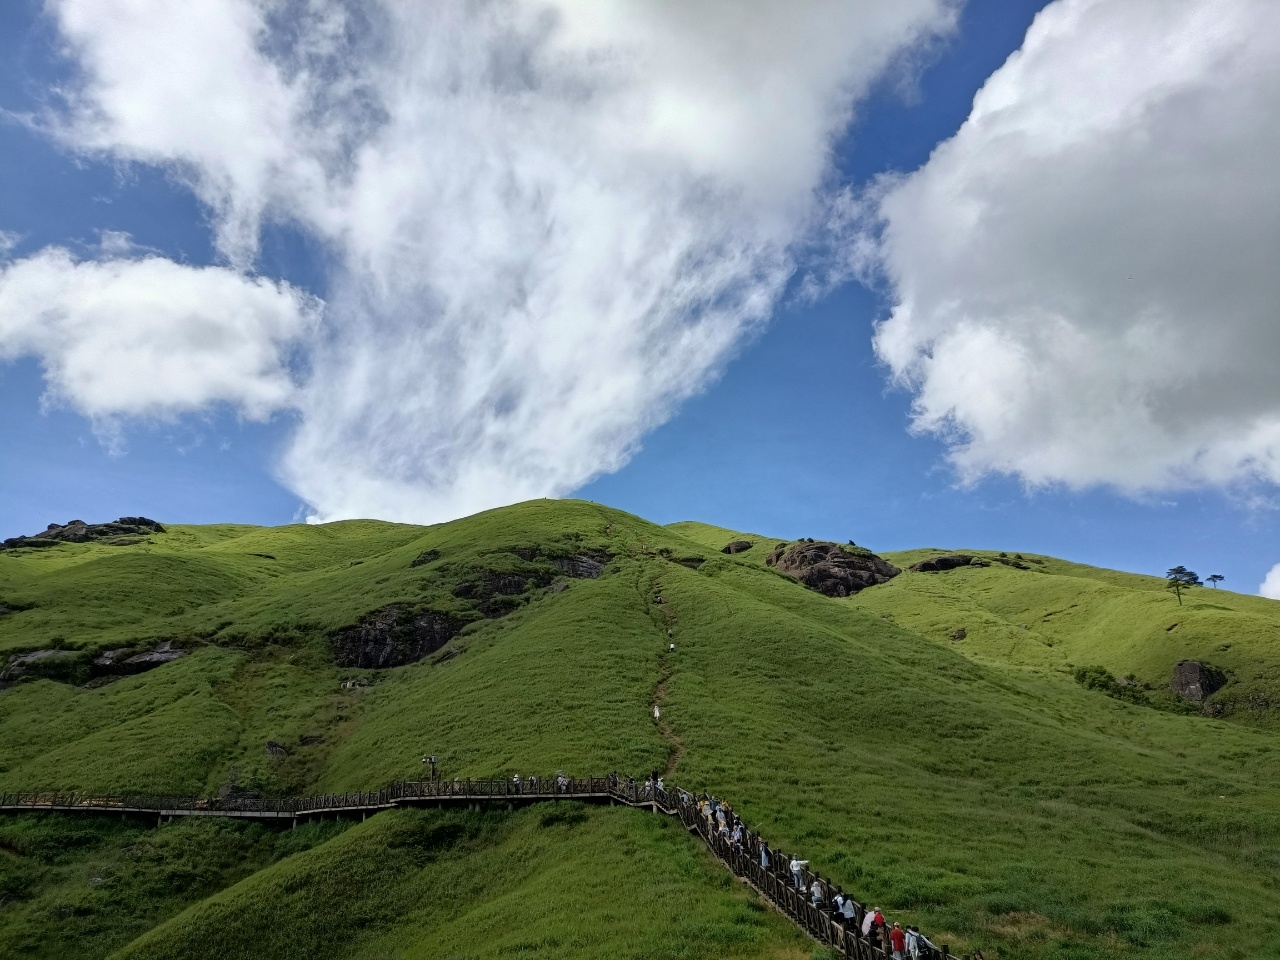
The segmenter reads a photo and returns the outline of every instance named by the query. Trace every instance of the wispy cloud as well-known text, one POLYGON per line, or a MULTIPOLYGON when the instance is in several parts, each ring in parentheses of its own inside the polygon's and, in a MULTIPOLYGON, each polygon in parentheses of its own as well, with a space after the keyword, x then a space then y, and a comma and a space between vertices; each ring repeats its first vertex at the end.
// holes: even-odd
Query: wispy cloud
POLYGON ((687 3, 587 0, 345 4, 330 0, 259 3, 246 0, 49 0, 82 79, 55 125, 62 142, 77 150, 163 166, 192 187, 213 212, 218 247, 234 270, 251 270, 262 223, 276 219, 318 236, 335 255, 325 332, 311 344, 310 377, 294 397, 301 424, 281 467, 285 480, 325 518, 361 515, 433 520, 524 497, 561 493, 625 462, 644 434, 700 389, 769 316, 794 267, 794 245, 813 225, 830 169, 830 149, 875 77, 952 26, 956 4, 947 0, 763 2, 744 8, 728 0, 687 3))

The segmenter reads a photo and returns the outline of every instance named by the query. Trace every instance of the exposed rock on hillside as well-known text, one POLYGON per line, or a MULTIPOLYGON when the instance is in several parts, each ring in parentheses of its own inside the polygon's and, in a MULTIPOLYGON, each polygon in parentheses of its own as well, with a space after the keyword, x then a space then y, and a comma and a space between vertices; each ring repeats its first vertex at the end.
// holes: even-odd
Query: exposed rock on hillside
POLYGON ((1226 684, 1227 678, 1222 671, 1199 661, 1185 660, 1179 662, 1175 667, 1171 683, 1171 690, 1181 698, 1199 703, 1203 701, 1226 684))
POLYGON ((752 548, 753 545, 751 541, 743 540, 737 540, 731 542, 721 549, 721 552, 730 555, 746 551, 752 548))
POLYGON ((830 542, 801 541, 793 546, 779 544, 766 559, 766 564, 797 579, 811 589, 832 597, 846 597, 868 588, 885 582, 902 572, 882 558, 861 547, 846 547, 830 542))
POLYGON ((555 586, 566 577, 573 579, 595 579, 601 576, 613 555, 606 550, 595 549, 562 552, 544 547, 517 547, 491 553, 490 569, 471 565, 441 572, 462 578, 451 590, 453 595, 461 599, 473 601, 478 612, 490 619, 504 616, 521 605, 529 589, 555 586))
POLYGON ((134 543, 151 534, 165 532, 165 528, 159 523, 144 517, 123 517, 113 523, 88 524, 80 520, 73 520, 65 524, 50 524, 43 533, 32 536, 21 536, 4 540, 0 545, 0 549, 32 548, 51 547, 63 543, 79 543, 100 541, 115 545, 126 545, 134 543))
POLYGON ((415 662, 440 649, 459 633, 464 624, 446 615, 433 611, 416 611, 400 604, 393 604, 367 615, 358 625, 336 631, 330 637, 338 665, 343 667, 384 668, 400 666, 415 662))
POLYGON ((975 556, 964 554, 951 554, 927 559, 911 566, 909 570, 916 572, 941 572, 966 566, 983 567, 989 566, 988 562, 975 556))
POLYGON ((77 655, 74 651, 52 650, 42 650, 10 657, 3 669, 0 669, 0 687, 11 685, 28 674, 37 672, 41 663, 46 661, 73 658, 77 655))
POLYGON ((137 646, 103 652, 96 655, 87 652, 47 649, 11 657, 0 671, 0 690, 22 679, 50 679, 65 683, 80 684, 113 679, 144 672, 188 655, 186 651, 173 649, 169 641, 163 641, 153 650, 140 650, 137 646))
POLYGON ((439 559, 441 555, 440 551, 435 549, 429 549, 419 554, 411 563, 411 567, 416 567, 431 563, 439 559))

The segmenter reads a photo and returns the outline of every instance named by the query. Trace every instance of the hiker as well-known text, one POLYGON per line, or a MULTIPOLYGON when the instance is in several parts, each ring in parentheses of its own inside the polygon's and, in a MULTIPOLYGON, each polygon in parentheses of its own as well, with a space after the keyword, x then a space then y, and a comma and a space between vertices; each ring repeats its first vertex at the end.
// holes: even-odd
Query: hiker
POLYGON ((521 779, 519 775, 515 774, 512 779, 512 782, 514 786, 514 791, 519 794, 520 791, 521 783, 521 779))
POLYGON ((937 951, 935 946, 920 932, 917 926, 912 925, 908 927, 905 938, 906 949, 912 960, 919 960, 923 956, 928 956, 927 950, 937 951))
POLYGON ((758 837, 757 839, 759 848, 760 866, 767 870, 771 864, 770 850, 765 840, 758 837))
POLYGON ((821 881, 815 877, 810 887, 811 899, 810 901, 813 906, 820 907, 824 901, 824 895, 821 881))
POLYGON ((895 921, 889 933, 889 938, 892 951, 893 960, 905 960, 905 933, 902 929, 900 923, 895 921))
POLYGON ((660 711, 659 707, 656 703, 653 708, 653 717, 656 722, 660 720, 660 711))
POLYGON ((797 890, 803 892, 805 888, 803 880, 803 871, 808 865, 810 861, 804 860, 799 860, 793 856, 790 862, 789 867, 794 879, 795 886, 797 890))
POLYGON ((841 907, 841 913, 842 923, 846 926, 851 927, 855 926, 856 922, 855 904, 852 897, 846 897, 841 907))
POLYGON ((883 938, 882 934, 886 924, 884 917, 878 908, 873 908, 864 918, 862 930, 863 934, 871 939, 874 943, 879 944, 883 938))

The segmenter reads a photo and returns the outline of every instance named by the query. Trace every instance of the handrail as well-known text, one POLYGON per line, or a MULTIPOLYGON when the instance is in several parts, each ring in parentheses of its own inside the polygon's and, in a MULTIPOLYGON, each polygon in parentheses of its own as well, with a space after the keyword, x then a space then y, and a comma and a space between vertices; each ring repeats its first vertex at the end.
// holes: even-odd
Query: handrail
MULTIPOLYGON (((850 928, 813 903, 804 892, 818 882, 824 904, 832 904, 835 890, 830 882, 805 868, 799 872, 800 890, 790 873, 772 865, 788 858, 779 851, 768 850, 769 866, 761 865, 761 840, 738 821, 742 832, 736 844, 722 834, 698 805, 714 800, 704 793, 700 799, 677 787, 637 781, 612 773, 604 777, 569 778, 564 776, 474 780, 470 779, 396 781, 377 791, 272 799, 237 797, 202 798, 155 795, 94 796, 72 792, 0 793, 0 813, 33 812, 138 813, 167 817, 201 815, 299 819, 313 814, 372 813, 421 801, 564 800, 606 799, 678 817, 689 831, 696 834, 719 860, 806 933, 847 960, 874 960, 891 956, 888 943, 878 944, 860 932, 869 908, 853 900, 854 922, 850 928)), ((944 945, 940 951, 930 945, 922 948, 921 958, 950 958, 949 948, 944 945)))

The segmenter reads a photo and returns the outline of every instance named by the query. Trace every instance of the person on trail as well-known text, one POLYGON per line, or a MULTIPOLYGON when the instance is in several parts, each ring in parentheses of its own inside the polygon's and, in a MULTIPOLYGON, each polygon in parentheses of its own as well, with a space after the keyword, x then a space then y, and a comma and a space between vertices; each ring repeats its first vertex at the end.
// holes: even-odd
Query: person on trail
POLYGON ((819 879, 815 878, 812 883, 810 889, 811 898, 810 901, 813 906, 820 907, 824 901, 824 894, 822 885, 819 879))
POLYGON ((936 951, 936 947, 919 931, 918 927, 912 925, 907 928, 905 939, 906 949, 912 960, 918 960, 922 957, 929 955, 927 951, 936 951))
POLYGON ((513 785, 516 793, 520 792, 521 783, 521 779, 519 774, 514 774, 512 780, 513 785))
POLYGON ((803 880, 803 871, 808 866, 809 861, 796 859, 794 855, 790 862, 789 866, 797 890, 803 892, 805 888, 803 880))
POLYGON ((840 913, 843 924, 848 927, 853 927, 856 922, 855 904, 852 897, 846 897, 841 907, 840 913))
POLYGON ((767 870, 771 864, 771 859, 769 847, 763 838, 757 837, 758 842, 760 862, 761 867, 767 870))
POLYGON ((659 707, 656 703, 653 708, 653 717, 656 722, 660 720, 660 711, 659 707))
POLYGON ((889 933, 889 937, 891 948, 893 952, 893 960, 905 960, 906 940, 905 933, 898 922, 895 922, 889 933))
POLYGON ((657 791, 661 792, 665 792, 665 788, 664 784, 663 777, 659 776, 656 781, 656 785, 657 791))
POLYGON ((883 939, 882 935, 886 925, 883 915, 878 908, 873 908, 864 918, 862 930, 863 934, 871 939, 873 943, 879 944, 883 939))

